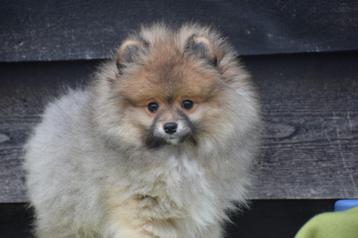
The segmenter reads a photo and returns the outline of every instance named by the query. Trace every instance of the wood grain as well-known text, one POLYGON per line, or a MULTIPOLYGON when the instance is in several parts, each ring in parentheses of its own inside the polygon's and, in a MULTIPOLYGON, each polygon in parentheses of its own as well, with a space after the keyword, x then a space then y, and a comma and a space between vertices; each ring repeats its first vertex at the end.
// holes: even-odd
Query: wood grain
MULTIPOLYGON (((357 53, 352 54, 330 55, 325 54, 319 55, 253 56, 244 58, 247 68, 252 72, 263 103, 263 116, 266 124, 261 155, 255 166, 257 181, 250 198, 255 199, 282 199, 297 198, 318 199, 358 197, 358 79, 358 68, 357 53)), ((83 85, 89 78, 99 61, 76 61, 70 62, 36 63, 0 63, 0 76, 1 80, 0 99, 0 202, 20 202, 26 200, 23 183, 23 174, 21 170, 21 149, 32 127, 38 122, 45 103, 62 93, 65 87, 70 86, 83 85)))
POLYGON ((358 197, 358 103, 358 80, 356 55, 347 55, 335 58, 327 55, 319 56, 296 56, 292 58, 280 57, 273 58, 267 57, 266 61, 254 59, 251 63, 262 95, 263 107, 267 130, 264 138, 263 151, 258 162, 258 181, 254 197, 259 198, 335 198, 358 197))
POLYGON ((306 0, 297 1, 265 0, 250 1, 244 0, 223 0, 219 1, 205 0, 184 0, 180 1, 174 0, 161 1, 157 0, 146 1, 134 0, 121 1, 115 0, 99 1, 93 0, 71 0, 55 1, 39 0, 35 1, 17 0, 3 0, 0 6, 0 61, 37 61, 87 59, 101 59, 107 57, 113 48, 118 45, 125 35, 141 24, 147 24, 153 22, 164 21, 174 25, 189 21, 194 21, 212 25, 220 29, 233 43, 242 55, 251 55, 302 52, 326 52, 358 49, 358 3, 353 0, 318 0, 314 1, 306 0))

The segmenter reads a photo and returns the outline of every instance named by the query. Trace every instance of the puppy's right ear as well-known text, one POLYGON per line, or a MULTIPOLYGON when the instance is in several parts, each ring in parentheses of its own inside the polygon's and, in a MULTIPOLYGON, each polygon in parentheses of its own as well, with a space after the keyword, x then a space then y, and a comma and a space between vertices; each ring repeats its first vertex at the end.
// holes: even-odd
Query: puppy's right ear
POLYGON ((119 71, 128 64, 136 62, 139 58, 139 57, 147 52, 149 44, 145 40, 141 39, 126 39, 117 50, 116 55, 116 64, 119 71))

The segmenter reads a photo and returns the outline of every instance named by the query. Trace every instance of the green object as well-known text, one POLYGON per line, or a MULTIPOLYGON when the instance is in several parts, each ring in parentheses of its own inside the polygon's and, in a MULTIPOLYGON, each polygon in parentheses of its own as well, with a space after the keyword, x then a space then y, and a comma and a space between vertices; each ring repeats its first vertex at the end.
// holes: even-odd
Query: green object
POLYGON ((342 212, 330 212, 321 214, 314 217, 305 224, 299 231, 294 238, 358 238, 358 206, 349 210, 342 212))

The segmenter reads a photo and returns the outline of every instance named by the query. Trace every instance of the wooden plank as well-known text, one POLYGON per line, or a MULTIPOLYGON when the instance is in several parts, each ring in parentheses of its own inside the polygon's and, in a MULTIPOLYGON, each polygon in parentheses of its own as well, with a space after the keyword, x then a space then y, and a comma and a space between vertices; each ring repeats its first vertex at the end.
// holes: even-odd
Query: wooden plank
MULTIPOLYGON (((315 215, 323 212, 332 211, 334 201, 330 200, 256 200, 251 203, 250 209, 245 209, 230 216, 232 223, 226 225, 225 230, 225 237, 229 238, 244 237, 256 238, 267 237, 283 238, 292 237, 306 221, 315 215)), ((31 232, 33 221, 33 210, 28 208, 26 204, 21 203, 17 204, 0 204, 0 238, 31 238, 31 232)))
POLYGON ((279 57, 248 61, 249 66, 253 66, 253 71, 259 85, 262 96, 264 116, 267 130, 264 138, 263 151, 258 162, 258 181, 254 197, 259 198, 339 198, 358 197, 358 103, 358 80, 357 76, 358 62, 355 55, 343 55, 339 57, 322 55, 320 56, 294 56, 294 58, 279 57))
POLYGON ((358 3, 353 0, 322 0, 312 1, 308 0, 294 1, 260 0, 256 1, 238 0, 223 0, 219 1, 203 0, 192 1, 188 0, 179 1, 175 0, 162 1, 158 0, 145 1, 135 0, 120 1, 116 0, 99 1, 93 0, 75 0, 51 1, 43 0, 33 1, 19 0, 15 1, 4 0, 0 6, 0 61, 35 61, 87 59, 101 59, 107 57, 112 50, 127 33, 143 23, 162 21, 177 24, 189 21, 195 21, 216 26, 230 39, 242 55, 270 54, 300 52, 317 52, 338 51, 358 49, 358 3))
MULTIPOLYGON (((252 72, 261 95, 263 106, 263 115, 266 125, 261 155, 256 164, 257 182, 250 197, 254 199, 295 198, 313 198, 318 199, 358 197, 357 181, 358 177, 358 78, 358 67, 357 54, 331 55, 317 55, 265 56, 245 57, 244 61, 252 72)), ((54 96, 59 95, 65 85, 81 85, 87 81, 90 74, 99 61, 79 61, 75 62, 0 64, 0 76, 1 80, 0 95, 0 168, 0 202, 18 202, 25 201, 23 181, 23 176, 20 168, 21 148, 30 130, 38 120, 44 104, 54 96)))

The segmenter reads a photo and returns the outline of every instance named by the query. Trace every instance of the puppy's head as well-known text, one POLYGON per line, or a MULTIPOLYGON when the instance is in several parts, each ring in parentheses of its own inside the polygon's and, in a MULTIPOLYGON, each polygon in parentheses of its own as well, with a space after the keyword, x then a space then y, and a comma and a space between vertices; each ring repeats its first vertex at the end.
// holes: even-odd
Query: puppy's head
POLYGON ((143 28, 139 34, 131 36, 123 42, 116 52, 112 65, 102 70, 101 89, 96 91, 101 95, 106 94, 107 102, 103 99, 111 113, 107 112, 104 121, 109 120, 111 127, 107 129, 118 136, 119 140, 138 146, 145 146, 149 148, 160 148, 164 146, 178 146, 185 144, 197 146, 208 138, 215 138, 219 141, 221 136, 228 136, 234 130, 233 123, 233 105, 236 100, 236 88, 247 77, 247 73, 238 66, 236 55, 218 34, 209 29, 194 25, 187 25, 176 31, 171 30, 161 25, 155 25, 148 28, 143 28))

